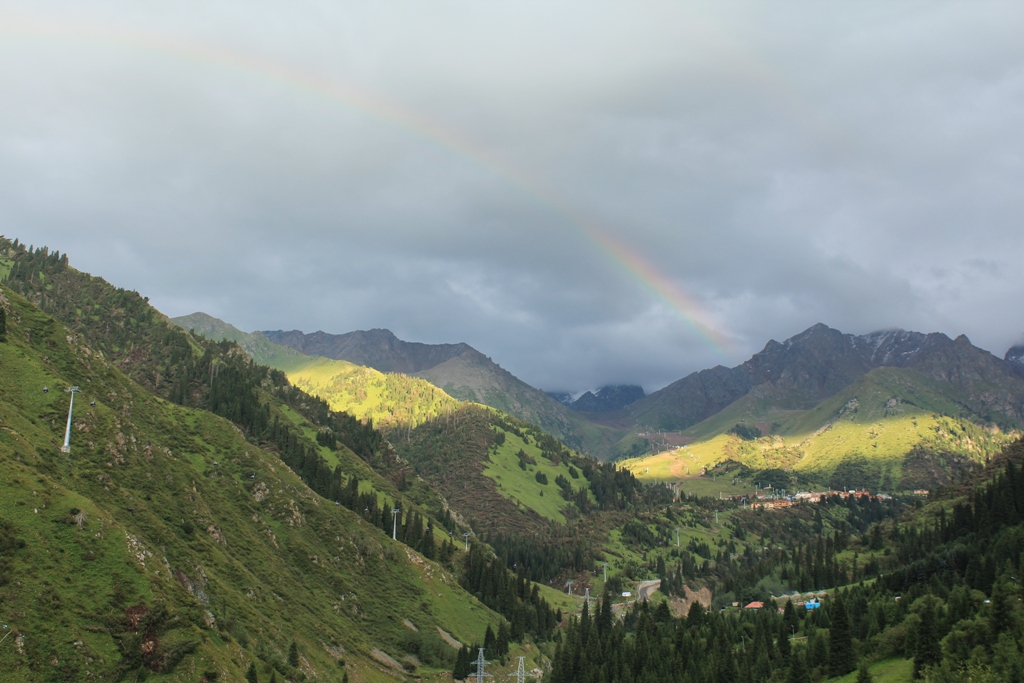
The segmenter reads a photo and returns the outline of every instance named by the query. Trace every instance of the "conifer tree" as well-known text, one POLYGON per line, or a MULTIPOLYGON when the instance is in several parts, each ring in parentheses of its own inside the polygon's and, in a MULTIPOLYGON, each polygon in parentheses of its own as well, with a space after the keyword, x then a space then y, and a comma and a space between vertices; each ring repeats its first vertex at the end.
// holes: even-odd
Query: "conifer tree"
POLYGON ((246 679, 247 683, 258 683, 258 673, 256 668, 255 663, 251 663, 249 667, 246 675, 246 679))
POLYGON ((873 678, 868 669, 868 666, 866 662, 862 662, 859 668, 856 683, 873 683, 873 678))
POLYGON ((498 655, 502 657, 508 654, 509 650, 510 633, 507 621, 501 620, 496 638, 496 650, 498 655))
POLYGON ((471 673, 471 654, 470 650, 467 646, 463 646, 459 651, 456 660, 452 674, 454 680, 463 680, 471 673))
POLYGON ((433 531, 428 524, 424 531, 422 540, 420 545, 422 554, 428 559, 435 559, 436 555, 436 548, 433 531))
POLYGON ((783 661, 786 661, 791 657, 790 630, 787 624, 784 621, 780 624, 778 636, 778 651, 783 661))
POLYGON ((0 342, 6 342, 6 313, 4 308, 0 305, 0 342))
POLYGON ((496 637, 490 625, 488 625, 485 632, 483 646, 485 649, 485 654, 489 656, 495 653, 496 637))
POLYGON ((798 653, 794 653, 791 659, 787 680, 787 683, 809 683, 809 678, 803 665, 802 660, 798 653))
POLYGON ((913 663, 913 679, 918 679, 923 676, 925 668, 940 661, 942 653, 934 622, 936 617, 931 600, 925 599, 923 608, 920 614, 920 623, 918 627, 916 647, 913 663))
POLYGON ((855 663, 850 626, 843 598, 837 597, 830 612, 828 672, 830 677, 836 677, 844 675, 852 671, 855 667, 855 663))
POLYGON ((600 638, 605 639, 609 634, 612 628, 613 622, 613 617, 611 609, 612 600, 610 591, 606 587, 596 621, 597 630, 600 638))
POLYGON ((299 658, 297 648, 297 643, 294 641, 292 641, 289 648, 288 656, 287 660, 289 665, 293 667, 299 667, 299 658))

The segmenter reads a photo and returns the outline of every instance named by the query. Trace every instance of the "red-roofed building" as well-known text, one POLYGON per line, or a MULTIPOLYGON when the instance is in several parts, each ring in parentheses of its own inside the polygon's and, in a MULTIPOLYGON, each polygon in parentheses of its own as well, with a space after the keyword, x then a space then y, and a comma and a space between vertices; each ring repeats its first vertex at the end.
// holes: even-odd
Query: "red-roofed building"
POLYGON ((746 605, 744 609, 762 609, 764 605, 759 601, 755 601, 746 605))

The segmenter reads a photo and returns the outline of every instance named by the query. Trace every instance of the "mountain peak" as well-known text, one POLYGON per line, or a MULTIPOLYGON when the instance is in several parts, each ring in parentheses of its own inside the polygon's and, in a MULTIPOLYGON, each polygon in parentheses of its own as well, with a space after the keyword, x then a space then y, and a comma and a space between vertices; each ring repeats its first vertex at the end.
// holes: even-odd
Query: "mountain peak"
POLYGON ((1016 344, 1009 349, 1004 356, 1004 360, 1008 362, 1019 375, 1024 376, 1024 344, 1016 344))
POLYGON ((644 397, 645 393, 642 387, 633 385, 607 385, 594 392, 588 391, 575 400, 568 404, 571 409, 581 412, 611 412, 625 407, 644 397))
POLYGON ((236 341, 247 334, 227 322, 201 311, 197 311, 191 314, 169 319, 172 323, 185 330, 193 330, 197 333, 211 339, 228 339, 236 341))
POLYGON ((835 330, 823 323, 819 322, 786 340, 783 344, 785 346, 791 346, 809 340, 823 337, 843 334, 835 330))
POLYGON ((262 332, 270 341, 292 348, 306 354, 347 361, 372 368, 382 372, 393 372, 413 374, 425 371, 474 349, 465 343, 451 344, 427 344, 403 341, 386 328, 374 328, 369 330, 359 330, 343 334, 332 334, 321 331, 308 334, 295 330, 287 332, 279 330, 262 332))

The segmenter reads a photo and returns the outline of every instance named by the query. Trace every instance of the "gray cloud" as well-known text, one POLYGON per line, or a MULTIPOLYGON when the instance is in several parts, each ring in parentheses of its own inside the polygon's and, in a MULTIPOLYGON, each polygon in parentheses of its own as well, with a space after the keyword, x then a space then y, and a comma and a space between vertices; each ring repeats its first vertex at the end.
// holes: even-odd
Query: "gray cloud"
POLYGON ((245 328, 351 329, 387 326, 404 338, 432 342, 467 341, 537 387, 579 390, 610 382, 640 382, 651 390, 702 366, 739 363, 771 338, 783 339, 820 320, 855 334, 890 326, 960 334, 999 354, 1020 337, 1024 323, 1015 318, 1024 276, 1015 263, 1024 251, 1024 141, 1018 131, 1024 112, 1024 10, 1009 3, 866 3, 850 5, 679 3, 391 3, 367 7, 353 3, 79 4, 5 2, 0 21, 0 233, 69 252, 75 265, 139 291, 171 316, 202 309, 245 328), (580 222, 599 226, 692 300, 732 343, 717 349, 677 308, 594 242, 580 222))

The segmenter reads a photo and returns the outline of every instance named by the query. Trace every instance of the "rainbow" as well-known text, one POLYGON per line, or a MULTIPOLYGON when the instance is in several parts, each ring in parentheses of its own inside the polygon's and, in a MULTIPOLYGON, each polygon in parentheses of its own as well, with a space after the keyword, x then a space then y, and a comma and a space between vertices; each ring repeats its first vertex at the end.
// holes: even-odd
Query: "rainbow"
POLYGON ((24 17, 4 17, 0 22, 0 39, 4 36, 34 40, 53 40, 113 46, 117 48, 143 51, 185 62, 245 74, 322 97, 365 114, 433 144, 502 179, 563 220, 643 288, 663 302, 708 345, 720 355, 731 350, 730 339, 698 301, 639 254, 611 236, 592 221, 584 218, 565 201, 548 188, 524 175, 480 145, 475 144, 440 124, 402 108, 366 91, 344 85, 325 77, 277 62, 200 43, 173 40, 163 36, 88 24, 38 20, 24 17))

